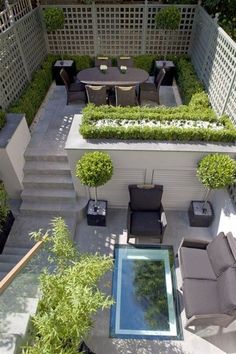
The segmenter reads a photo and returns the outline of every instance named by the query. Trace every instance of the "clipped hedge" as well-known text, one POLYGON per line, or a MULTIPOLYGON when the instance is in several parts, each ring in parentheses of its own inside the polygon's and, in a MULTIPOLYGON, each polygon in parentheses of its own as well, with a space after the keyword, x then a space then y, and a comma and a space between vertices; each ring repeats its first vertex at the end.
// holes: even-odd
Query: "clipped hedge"
POLYGON ((0 130, 3 128, 6 122, 6 113, 2 111, 0 111, 0 130))
POLYGON ((180 106, 176 108, 169 108, 159 107, 155 108, 141 107, 118 107, 104 106, 96 107, 90 104, 83 111, 83 119, 80 131, 84 138, 103 139, 110 139, 131 140, 135 139, 142 140, 164 140, 173 141, 177 140, 184 141, 203 141, 226 142, 232 142, 236 140, 236 130, 233 124, 229 118, 225 116, 217 118, 214 112, 209 108, 201 109, 191 108, 187 106, 180 106), (135 126, 125 127, 121 125, 121 120, 133 120, 137 121, 143 119, 147 122, 151 120, 162 121, 169 121, 174 120, 189 121, 187 120, 195 121, 199 120, 204 121, 213 122, 217 125, 223 125, 224 129, 218 130, 205 128, 193 127, 189 128, 172 126, 165 127, 135 126), (95 126, 96 122, 105 118, 108 124, 100 126, 95 126), (116 120, 119 126, 109 125, 109 120, 112 121, 116 120))

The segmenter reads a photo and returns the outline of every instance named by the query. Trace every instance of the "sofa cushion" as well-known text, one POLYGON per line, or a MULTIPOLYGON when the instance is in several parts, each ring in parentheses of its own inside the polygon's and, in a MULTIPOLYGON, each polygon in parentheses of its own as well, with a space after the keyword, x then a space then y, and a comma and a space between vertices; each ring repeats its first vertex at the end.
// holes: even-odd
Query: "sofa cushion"
POLYGON ((226 271, 222 273, 220 277, 218 277, 217 282, 217 287, 220 304, 221 311, 226 314, 231 315, 236 315, 236 268, 234 267, 229 267, 226 271))
POLYGON ((217 281, 212 280, 194 279, 185 279, 183 285, 183 299, 185 308, 186 316, 188 319, 195 315, 199 315, 220 313, 220 309, 217 291, 217 281))
POLYGON ((223 232, 221 233, 208 244, 207 249, 208 255, 213 269, 216 275, 216 276, 220 276, 221 273, 227 269, 227 268, 235 263, 235 259, 232 252, 227 239, 223 232))
POLYGON ((132 235, 141 236, 157 236, 161 235, 161 231, 160 216, 158 212, 154 212, 136 211, 137 212, 132 212, 131 217, 131 228, 130 232, 132 235))
POLYGON ((216 277, 209 260, 207 251, 202 249, 191 248, 185 247, 181 247, 180 252, 180 259, 182 279, 191 278, 216 280, 216 277))
POLYGON ((153 185, 129 185, 130 201, 130 205, 132 210, 137 211, 151 211, 158 210, 160 209, 163 190, 163 186, 153 185))

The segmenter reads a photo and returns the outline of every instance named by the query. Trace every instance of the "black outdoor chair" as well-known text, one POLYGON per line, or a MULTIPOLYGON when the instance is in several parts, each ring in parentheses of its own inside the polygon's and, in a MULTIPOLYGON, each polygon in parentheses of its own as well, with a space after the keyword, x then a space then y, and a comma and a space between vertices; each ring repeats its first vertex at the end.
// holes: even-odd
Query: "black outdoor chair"
POLYGON ((111 59, 107 57, 98 57, 96 58, 95 59, 95 67, 100 67, 100 65, 106 65, 107 67, 111 67, 112 65, 111 59))
POLYGON ((99 86, 85 85, 88 103, 92 103, 96 105, 96 106, 105 105, 108 103, 108 98, 106 86, 99 86))
POLYGON ((127 224, 127 242, 129 243, 129 238, 144 237, 157 238, 162 244, 163 237, 167 223, 165 213, 161 202, 163 191, 163 186, 159 185, 129 185, 130 202, 128 207, 127 224))
POLYGON ((159 94, 160 87, 166 73, 166 71, 163 67, 158 74, 158 75, 154 77, 154 82, 145 82, 140 84, 140 97, 139 99, 141 103, 145 100, 157 102, 159 106, 160 105, 159 94))
POLYGON ((85 86, 83 83, 79 82, 71 82, 69 76, 64 68, 60 70, 60 75, 62 80, 64 83, 66 89, 67 95, 67 104, 73 101, 81 100, 84 102, 86 101, 85 86))
POLYGON ((136 88, 135 86, 115 86, 115 90, 116 106, 134 106, 138 105, 138 102, 136 88))

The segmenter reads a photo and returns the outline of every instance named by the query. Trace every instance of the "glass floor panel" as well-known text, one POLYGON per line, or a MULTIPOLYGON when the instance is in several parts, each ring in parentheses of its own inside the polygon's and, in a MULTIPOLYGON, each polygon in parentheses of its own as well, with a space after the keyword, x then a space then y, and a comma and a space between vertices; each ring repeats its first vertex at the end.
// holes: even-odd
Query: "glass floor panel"
POLYGON ((125 338, 166 339, 182 339, 182 329, 179 317, 178 304, 177 298, 173 248, 170 246, 136 246, 116 245, 115 250, 115 264, 113 276, 113 282, 112 293, 115 303, 111 308, 110 327, 110 337, 125 338))

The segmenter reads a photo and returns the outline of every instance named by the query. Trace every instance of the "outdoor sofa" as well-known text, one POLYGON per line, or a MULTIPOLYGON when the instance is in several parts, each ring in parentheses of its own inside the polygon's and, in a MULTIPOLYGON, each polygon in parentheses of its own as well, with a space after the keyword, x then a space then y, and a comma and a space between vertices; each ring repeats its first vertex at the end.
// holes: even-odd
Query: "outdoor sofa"
POLYGON ((191 240, 183 239, 178 251, 178 255, 182 278, 183 301, 187 320, 185 327, 201 325, 200 326, 216 325, 222 327, 226 327, 236 319, 236 241, 230 232, 226 235, 222 232, 210 242, 199 240, 191 240))

